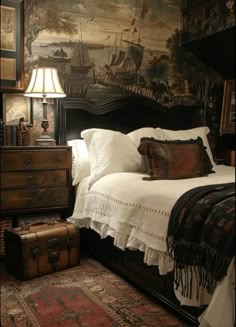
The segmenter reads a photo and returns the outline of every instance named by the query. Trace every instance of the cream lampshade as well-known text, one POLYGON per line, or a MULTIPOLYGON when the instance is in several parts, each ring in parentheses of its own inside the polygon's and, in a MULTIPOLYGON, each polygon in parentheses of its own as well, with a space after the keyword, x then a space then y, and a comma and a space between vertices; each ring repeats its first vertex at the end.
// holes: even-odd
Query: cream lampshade
POLYGON ((41 125, 41 127, 44 129, 40 138, 36 140, 36 145, 49 146, 56 145, 55 140, 51 138, 47 131, 49 125, 47 117, 47 98, 58 98, 65 97, 66 95, 63 90, 60 84, 57 71, 55 68, 42 67, 44 68, 39 68, 33 69, 31 79, 27 89, 24 94, 25 96, 38 98, 42 98, 43 110, 43 119, 41 125))

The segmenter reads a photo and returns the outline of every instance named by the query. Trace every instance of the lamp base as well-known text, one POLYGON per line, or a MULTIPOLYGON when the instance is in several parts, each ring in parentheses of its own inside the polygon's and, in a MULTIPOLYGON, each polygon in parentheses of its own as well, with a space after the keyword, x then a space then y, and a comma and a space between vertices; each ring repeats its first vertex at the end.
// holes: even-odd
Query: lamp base
POLYGON ((35 144, 39 146, 56 146, 56 141, 52 138, 51 137, 47 132, 43 132, 45 133, 42 133, 41 137, 37 139, 36 138, 35 144))

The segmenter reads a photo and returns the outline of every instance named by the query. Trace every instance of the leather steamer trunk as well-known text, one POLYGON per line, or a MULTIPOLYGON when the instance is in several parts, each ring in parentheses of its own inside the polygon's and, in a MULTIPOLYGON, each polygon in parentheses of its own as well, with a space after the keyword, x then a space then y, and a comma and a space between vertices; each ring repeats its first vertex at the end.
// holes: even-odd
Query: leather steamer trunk
POLYGON ((4 233, 6 257, 6 267, 7 271, 20 280, 25 280, 40 276, 74 266, 79 264, 79 232, 73 224, 65 221, 51 221, 47 222, 42 222, 10 229, 6 229, 4 233))

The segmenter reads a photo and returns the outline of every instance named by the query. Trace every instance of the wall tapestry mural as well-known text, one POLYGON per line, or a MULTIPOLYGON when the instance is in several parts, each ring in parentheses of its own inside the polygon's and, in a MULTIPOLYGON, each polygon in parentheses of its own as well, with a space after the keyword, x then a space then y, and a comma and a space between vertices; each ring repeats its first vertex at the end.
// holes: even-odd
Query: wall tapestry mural
POLYGON ((39 66, 51 66, 57 68, 62 86, 68 97, 87 97, 95 100, 122 93, 142 94, 152 98, 164 105, 168 106, 177 101, 192 101, 191 93, 197 92, 196 87, 189 84, 192 76, 186 76, 187 63, 183 66, 183 53, 180 49, 180 0, 70 0, 66 1, 62 0, 26 0, 24 6, 25 16, 25 73, 27 86, 30 77, 32 68, 39 66))
POLYGON ((235 26, 235 0, 224 0, 226 1, 218 0, 199 0, 195 1, 189 0, 185 0, 183 9, 184 15, 184 29, 188 32, 186 36, 186 41, 194 39, 215 33, 235 26))

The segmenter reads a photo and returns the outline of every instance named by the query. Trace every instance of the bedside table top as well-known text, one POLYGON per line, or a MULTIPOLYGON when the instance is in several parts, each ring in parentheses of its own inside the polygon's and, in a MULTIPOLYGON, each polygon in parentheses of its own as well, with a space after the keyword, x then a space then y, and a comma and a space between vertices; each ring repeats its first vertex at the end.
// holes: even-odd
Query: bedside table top
POLYGON ((23 150, 38 149, 36 150, 44 149, 48 149, 52 150, 54 149, 58 149, 62 148, 63 149, 67 148, 71 148, 71 146, 65 145, 48 146, 41 146, 31 145, 29 146, 0 146, 0 150, 23 150))

